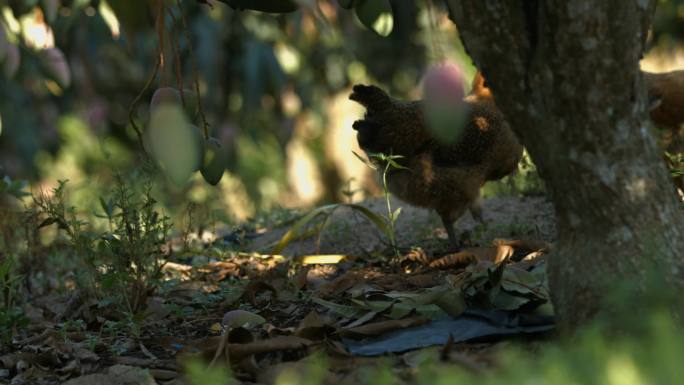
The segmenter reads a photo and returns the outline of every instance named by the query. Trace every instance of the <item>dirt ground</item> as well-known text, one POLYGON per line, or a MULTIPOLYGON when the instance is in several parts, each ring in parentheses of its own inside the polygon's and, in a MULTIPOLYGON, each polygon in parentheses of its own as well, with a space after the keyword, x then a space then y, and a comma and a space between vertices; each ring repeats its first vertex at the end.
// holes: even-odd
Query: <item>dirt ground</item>
MULTIPOLYGON (((479 224, 468 212, 456 222, 456 232, 461 236, 463 246, 479 246, 490 245, 494 239, 501 238, 533 239, 552 243, 556 238, 555 221, 552 204, 544 197, 498 197, 484 200, 482 206, 485 225, 479 224)), ((340 207, 333 214, 328 225, 320 234, 320 240, 315 236, 293 242, 284 249, 283 255, 298 256, 316 254, 342 254, 355 257, 364 257, 388 248, 387 238, 368 220, 362 215, 347 207, 340 207)), ((402 210, 396 223, 397 245, 402 249, 417 247, 428 249, 451 247, 447 243, 445 231, 437 214, 430 210, 419 208, 406 204, 395 198, 391 198, 392 211, 401 206, 402 210)), ((288 225, 265 233, 255 239, 250 248, 255 251, 267 252, 271 246, 279 240, 287 230, 288 225)), ((388 215, 384 198, 378 197, 359 203, 382 216, 388 215)))

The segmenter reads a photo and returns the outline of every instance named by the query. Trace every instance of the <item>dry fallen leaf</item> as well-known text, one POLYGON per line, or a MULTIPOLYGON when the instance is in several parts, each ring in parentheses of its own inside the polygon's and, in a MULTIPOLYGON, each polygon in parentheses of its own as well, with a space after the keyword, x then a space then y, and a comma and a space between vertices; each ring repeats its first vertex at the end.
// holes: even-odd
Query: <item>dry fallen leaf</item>
POLYGON ((128 385, 132 384, 141 385, 158 385, 154 378, 147 369, 137 367, 122 365, 115 365, 108 368, 105 373, 90 374, 72 379, 63 383, 63 385, 128 385))
POLYGON ((419 316, 408 318, 398 320, 391 320, 375 322, 352 328, 341 328, 337 333, 344 337, 374 336, 386 333, 395 330, 424 324, 430 321, 429 319, 419 316))
POLYGON ((435 260, 430 263, 429 267, 439 269, 462 269, 473 263, 477 263, 478 259, 476 255, 471 252, 467 251, 462 251, 457 253, 448 255, 444 257, 435 260))
POLYGON ((318 289, 319 295, 324 298, 337 295, 346 291, 361 281, 362 277, 356 273, 352 272, 347 273, 321 285, 318 289))

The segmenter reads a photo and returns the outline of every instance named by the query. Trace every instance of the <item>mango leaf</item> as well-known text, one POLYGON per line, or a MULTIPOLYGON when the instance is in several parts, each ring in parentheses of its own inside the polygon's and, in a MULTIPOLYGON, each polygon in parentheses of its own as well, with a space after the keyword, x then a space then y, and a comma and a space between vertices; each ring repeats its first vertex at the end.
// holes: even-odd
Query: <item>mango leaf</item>
POLYGON ((500 289, 491 299, 492 304, 496 309, 507 310, 517 310, 522 306, 530 302, 530 299, 523 296, 514 295, 500 289))
MULTIPOLYGON (((320 207, 313 210, 294 223, 292 227, 281 238, 271 251, 272 254, 280 254, 289 243, 296 239, 302 234, 301 230, 315 218, 319 215, 323 214, 330 215, 333 211, 339 207, 348 207, 362 214, 369 220, 384 234, 389 238, 392 233, 390 228, 387 222, 384 218, 365 207, 355 204, 332 204, 320 207)), ((327 219, 319 229, 320 232, 328 222, 327 219)))
POLYGON ((454 290, 440 297, 435 303, 438 306, 446 313, 453 317, 459 316, 467 309, 467 305, 463 296, 459 290, 454 290))
POLYGON ((297 10, 298 6, 296 2, 289 0, 219 0, 234 9, 239 10, 253 10, 271 13, 289 13, 297 10))
POLYGON ((350 327, 348 326, 340 330, 340 335, 344 337, 363 336, 378 336, 395 330, 407 328, 424 324, 428 322, 428 319, 418 316, 399 320, 388 320, 371 323, 361 326, 350 327))
POLYGON ((543 282, 538 277, 528 271, 516 268, 508 267, 504 272, 501 282, 502 288, 510 292, 516 292, 522 294, 532 294, 543 299, 548 299, 545 291, 542 286, 543 282))
POLYGON ((271 254, 280 254, 289 243, 296 239, 302 229, 317 216, 327 211, 333 210, 340 205, 334 204, 326 205, 315 209, 305 215, 296 222, 293 225, 283 236, 274 247, 271 254))
POLYGON ((420 314, 432 319, 442 317, 445 313, 454 316, 458 316, 465 310, 466 306, 459 289, 453 288, 449 286, 443 285, 430 288, 413 293, 387 293, 389 297, 399 298, 400 304, 394 306, 398 308, 410 307, 420 314))
POLYGON ((366 323, 375 318, 378 314, 378 312, 372 311, 367 312, 367 313, 348 324, 344 327, 345 329, 350 328, 352 328, 360 326, 366 323))
POLYGON ((500 286, 502 277, 505 270, 506 264, 501 262, 495 265, 494 269, 488 268, 487 271, 487 275, 489 279, 489 283, 494 287, 500 286))
POLYGON ((315 297, 311 297, 313 302, 325 307, 331 311, 339 315, 349 318, 357 318, 364 315, 363 314, 367 312, 363 309, 361 309, 356 307, 338 304, 315 297))
POLYGON ((350 9, 354 7, 357 1, 358 0, 338 0, 338 4, 341 5, 339 6, 345 9, 350 9))
POLYGON ((352 299, 352 303, 354 303, 363 308, 374 312, 379 313, 383 312, 391 308, 397 301, 373 300, 374 301, 366 300, 352 299))
POLYGON ((358 0, 355 4, 355 12, 361 23, 381 36, 386 37, 392 32, 394 23, 391 4, 390 4, 389 0, 358 0))
POLYGON ((342 204, 342 205, 350 208, 357 211, 362 214, 368 219, 381 231, 389 238, 392 234, 392 231, 384 218, 374 212, 363 206, 355 204, 342 204))

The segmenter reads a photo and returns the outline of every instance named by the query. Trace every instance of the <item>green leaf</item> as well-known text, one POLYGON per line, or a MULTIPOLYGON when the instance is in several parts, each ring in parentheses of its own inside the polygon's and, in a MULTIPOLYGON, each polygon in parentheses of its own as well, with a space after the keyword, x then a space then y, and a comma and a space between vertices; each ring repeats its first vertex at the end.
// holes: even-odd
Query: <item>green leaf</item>
POLYGON ((5 279, 9 274, 10 269, 13 263, 13 259, 8 257, 0 265, 0 278, 1 278, 5 279))
POLYGON ((113 215, 113 211, 114 207, 112 200, 107 201, 107 202, 101 197, 99 197, 99 201, 102 208, 106 216, 106 217, 111 219, 113 215))
POLYGON ((294 223, 292 227, 285 233, 274 247, 272 251, 273 254, 280 254, 288 244, 294 240, 300 234, 300 230, 308 224, 312 220, 317 216, 326 211, 333 210, 340 206, 337 204, 332 204, 317 208, 313 210, 294 223))
POLYGON ((382 300, 352 299, 351 302, 366 310, 369 310, 376 313, 381 313, 391 308, 397 302, 394 300, 382 300))
POLYGON ((47 218, 38 225, 37 228, 39 229, 44 227, 49 226, 57 222, 59 220, 56 218, 51 217, 47 218))
MULTIPOLYGON (((281 238, 272 250, 272 254, 280 254, 288 244, 299 237, 302 232, 301 230, 310 222, 319 215, 326 213, 329 215, 336 209, 342 206, 347 207, 360 213, 373 223, 385 236, 391 239, 392 231, 386 219, 365 207, 355 204, 331 204, 314 209, 296 222, 292 226, 281 238)), ((327 219, 322 226, 320 226, 319 231, 323 229, 327 223, 327 219)))
POLYGON ((351 306, 343 305, 338 304, 315 297, 311 297, 311 301, 325 307, 331 311, 338 314, 348 318, 357 318, 363 315, 366 311, 366 310, 351 306))
POLYGON ((494 269, 487 269, 487 274, 489 281, 490 284, 494 287, 499 286, 501 283, 501 279, 502 279, 506 264, 504 262, 500 262, 494 269))
POLYGON ((399 207, 393 212, 390 219, 394 222, 399 216, 401 212, 402 208, 403 207, 399 207))
POLYGON ((537 273, 513 267, 509 267, 504 272, 501 282, 502 288, 507 291, 523 294, 525 295, 530 294, 542 300, 548 300, 549 296, 548 291, 544 284, 544 279, 545 277, 543 269, 537 273))
POLYGON ((393 21, 392 9, 389 0, 357 0, 355 7, 355 12, 361 23, 381 36, 386 37, 392 32, 394 20, 393 21))
POLYGON ((408 170, 409 168, 402 165, 401 165, 393 160, 393 158, 389 157, 387 161, 390 165, 392 168, 399 169, 404 169, 408 170))
POLYGON ((239 10, 253 10, 271 13, 286 13, 295 11, 299 8, 296 2, 289 0, 218 0, 224 3, 228 4, 231 8, 239 10))
POLYGON ((350 9, 354 7, 357 1, 358 0, 338 0, 338 4, 341 5, 339 6, 345 9, 350 9))
POLYGON ((495 308, 505 310, 516 310, 531 301, 528 298, 521 296, 514 295, 507 292, 501 290, 494 295, 492 299, 492 304, 495 308))
POLYGON ((365 216, 381 231, 389 238, 391 239, 392 231, 389 225, 385 219, 379 215, 365 207, 355 204, 340 204, 350 208, 357 211, 365 216))
POLYGON ((460 290, 455 289, 442 296, 437 300, 435 304, 441 308, 445 312, 451 316, 454 317, 460 316, 466 309, 467 305, 460 290))
POLYGON ((374 165, 368 160, 364 158, 360 155, 354 151, 351 152, 356 156, 356 157, 370 168, 374 170, 377 170, 377 167, 374 165))

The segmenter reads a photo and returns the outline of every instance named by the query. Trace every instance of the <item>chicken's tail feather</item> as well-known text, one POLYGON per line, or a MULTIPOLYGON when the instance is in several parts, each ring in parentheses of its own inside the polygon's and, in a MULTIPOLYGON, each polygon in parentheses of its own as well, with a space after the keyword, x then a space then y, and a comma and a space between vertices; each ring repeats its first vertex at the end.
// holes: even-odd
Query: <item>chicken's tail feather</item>
POLYGON ((481 71, 477 71, 477 72, 472 82, 472 88, 470 94, 475 95, 480 98, 488 99, 492 99, 491 91, 487 85, 486 80, 483 75, 481 71))
POLYGON ((381 89, 372 85, 359 85, 361 84, 353 86, 353 91, 349 98, 354 101, 358 102, 371 111, 381 111, 390 108, 392 104, 391 98, 381 89))
POLYGON ((371 152, 382 152, 386 149, 380 147, 377 138, 378 132, 380 128, 378 124, 368 120, 358 120, 353 123, 353 129, 357 131, 357 138, 359 145, 364 151, 371 152))

